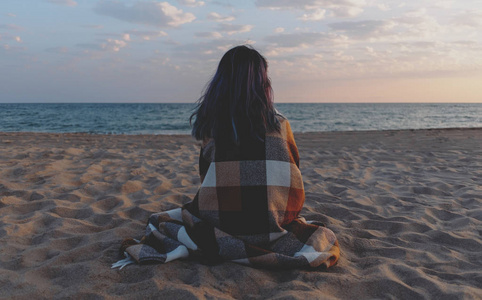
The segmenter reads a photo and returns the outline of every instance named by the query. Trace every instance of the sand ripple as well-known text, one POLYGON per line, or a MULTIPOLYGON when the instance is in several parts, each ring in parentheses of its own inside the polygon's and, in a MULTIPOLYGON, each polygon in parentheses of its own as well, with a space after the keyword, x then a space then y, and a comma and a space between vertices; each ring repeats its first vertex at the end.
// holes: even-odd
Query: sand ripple
POLYGON ((140 237, 147 218, 151 213, 178 207, 192 199, 199 185, 196 166, 199 146, 187 136, 120 136, 69 134, 0 133, 0 282, 2 298, 78 298, 249 299, 271 298, 276 299, 481 299, 482 292, 482 130, 455 130, 434 130, 301 134, 296 136, 302 161, 301 166, 307 198, 303 213, 307 218, 321 221, 334 230, 340 240, 342 255, 338 265, 328 272, 300 270, 266 270, 250 268, 231 263, 209 266, 192 261, 176 261, 165 265, 131 266, 120 271, 110 269, 110 264, 119 258, 118 249, 121 240, 127 237, 140 237))

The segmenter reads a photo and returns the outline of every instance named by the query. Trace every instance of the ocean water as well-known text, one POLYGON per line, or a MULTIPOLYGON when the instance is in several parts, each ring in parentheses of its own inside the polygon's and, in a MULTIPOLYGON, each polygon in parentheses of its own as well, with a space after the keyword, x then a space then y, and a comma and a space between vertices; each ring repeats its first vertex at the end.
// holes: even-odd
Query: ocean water
MULTIPOLYGON (((174 104, 170 103, 148 104, 94 104, 90 103, 62 104, 0 104, 0 131, 7 132, 21 131, 34 132, 75 132, 121 134, 190 134, 189 118, 195 106, 194 104, 174 104)), ((276 108, 289 119, 294 132, 346 131, 367 130, 414 129, 430 128, 482 127, 482 103, 474 104, 393 104, 386 103, 374 104, 346 104, 281 103, 276 104, 276 108)))

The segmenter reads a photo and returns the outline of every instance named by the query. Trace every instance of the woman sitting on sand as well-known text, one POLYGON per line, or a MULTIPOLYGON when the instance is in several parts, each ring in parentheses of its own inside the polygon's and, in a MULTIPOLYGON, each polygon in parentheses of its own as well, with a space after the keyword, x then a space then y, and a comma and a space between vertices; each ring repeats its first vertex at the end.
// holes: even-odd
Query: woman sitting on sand
POLYGON ((329 229, 306 221, 299 214, 304 203, 303 183, 299 167, 299 156, 289 122, 274 110, 270 80, 267 75, 267 61, 255 50, 245 46, 238 46, 228 51, 222 58, 215 74, 191 118, 195 118, 192 132, 194 137, 202 142, 199 164, 201 186, 194 200, 177 209, 152 215, 149 219, 145 235, 141 241, 126 240, 121 248, 128 258, 115 264, 114 267, 123 266, 133 262, 166 262, 191 255, 211 264, 227 260, 254 266, 291 268, 298 267, 329 267, 335 264, 339 257, 339 247, 334 233, 329 229))

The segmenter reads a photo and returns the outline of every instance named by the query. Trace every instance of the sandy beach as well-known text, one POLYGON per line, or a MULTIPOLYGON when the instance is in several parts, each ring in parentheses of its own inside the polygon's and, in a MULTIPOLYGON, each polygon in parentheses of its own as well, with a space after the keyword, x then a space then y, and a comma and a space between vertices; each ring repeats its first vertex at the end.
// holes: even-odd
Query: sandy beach
POLYGON ((305 185, 306 201, 303 214, 306 218, 323 222, 337 234, 342 252, 338 264, 328 271, 256 269, 228 262, 213 267, 190 260, 175 261, 164 265, 132 265, 120 270, 111 270, 111 264, 121 258, 117 249, 124 238, 142 236, 147 218, 152 213, 179 207, 192 199, 200 184, 197 163, 200 144, 187 135, 105 135, 26 133, 0 133, 0 298, 19 299, 66 298, 110 299, 114 298, 149 299, 482 299, 482 133, 482 129, 459 129, 308 133, 295 135, 301 158, 301 169, 305 185))

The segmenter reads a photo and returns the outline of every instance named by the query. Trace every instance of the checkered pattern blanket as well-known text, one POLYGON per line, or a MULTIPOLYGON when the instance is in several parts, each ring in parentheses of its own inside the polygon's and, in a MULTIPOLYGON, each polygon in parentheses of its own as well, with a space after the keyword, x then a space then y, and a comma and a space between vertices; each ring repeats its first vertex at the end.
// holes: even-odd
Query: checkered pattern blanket
POLYGON ((252 266, 289 268, 310 267, 329 267, 335 264, 339 257, 339 248, 337 240, 333 232, 325 227, 312 222, 308 222, 299 215, 304 202, 304 192, 302 179, 299 167, 299 155, 288 121, 280 117, 281 131, 267 134, 264 141, 255 140, 238 146, 220 144, 210 140, 203 143, 199 162, 201 181, 201 187, 193 200, 181 208, 155 214, 149 218, 145 235, 141 241, 132 240, 125 242, 123 246, 128 258, 113 265, 121 267, 132 262, 167 262, 181 257, 196 256, 207 262, 216 262, 227 260, 252 266))

